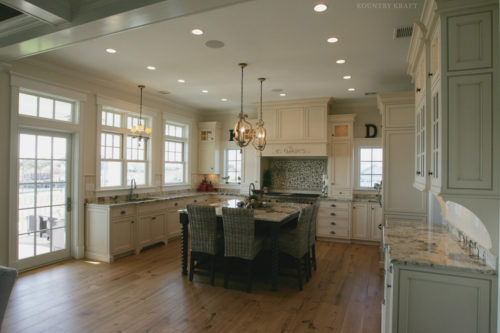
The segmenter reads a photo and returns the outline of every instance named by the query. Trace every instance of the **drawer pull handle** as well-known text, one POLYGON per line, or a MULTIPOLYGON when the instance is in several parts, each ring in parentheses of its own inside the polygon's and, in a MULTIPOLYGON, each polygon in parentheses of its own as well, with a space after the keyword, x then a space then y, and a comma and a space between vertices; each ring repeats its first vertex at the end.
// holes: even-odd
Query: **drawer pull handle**
POLYGON ((337 233, 335 231, 331 231, 330 234, 335 235, 337 233))
POLYGON ((156 217, 152 217, 152 220, 156 220, 156 217))
POLYGON ((337 224, 334 222, 329 223, 334 226, 337 224))
POLYGON ((333 216, 336 216, 336 213, 332 213, 329 215, 333 216))
POLYGON ((379 230, 382 230, 383 229, 382 224, 379 224, 378 227, 379 230))
POLYGON ((336 207, 336 205, 335 204, 331 204, 331 207, 336 207))
POLYGON ((194 203, 197 203, 197 200, 195 198, 194 203))
POLYGON ((136 222, 132 221, 131 220, 131 224, 134 224, 136 222))
POLYGON ((123 215, 127 212, 124 210, 123 210, 119 213, 122 215, 123 215))
POLYGON ((391 288, 392 286, 393 285, 387 284, 387 288, 391 288))
POLYGON ((178 206, 178 203, 175 203, 174 206, 178 206))

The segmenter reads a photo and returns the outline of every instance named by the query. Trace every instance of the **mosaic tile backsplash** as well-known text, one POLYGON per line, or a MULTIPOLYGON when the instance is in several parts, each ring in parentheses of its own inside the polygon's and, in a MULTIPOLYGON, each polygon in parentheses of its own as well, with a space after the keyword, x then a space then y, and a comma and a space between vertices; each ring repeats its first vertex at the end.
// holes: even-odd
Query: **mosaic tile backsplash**
POLYGON ((322 175, 327 173, 327 159, 273 159, 270 161, 271 179, 271 186, 273 190, 292 190, 315 191, 321 191, 322 175))

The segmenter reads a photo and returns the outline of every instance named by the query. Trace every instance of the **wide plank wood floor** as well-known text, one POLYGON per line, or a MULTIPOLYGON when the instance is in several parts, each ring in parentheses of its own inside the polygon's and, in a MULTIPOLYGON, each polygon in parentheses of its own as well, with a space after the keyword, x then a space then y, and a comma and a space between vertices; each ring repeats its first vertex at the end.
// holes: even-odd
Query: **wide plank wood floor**
POLYGON ((230 289, 224 289, 222 272, 216 276, 216 287, 210 286, 208 277, 196 275, 192 283, 180 273, 180 241, 176 240, 167 245, 147 250, 140 254, 122 258, 110 264, 81 260, 70 260, 21 274, 13 290, 1 332, 224 332, 380 332, 380 312, 383 289, 383 277, 378 267, 379 255, 377 246, 323 242, 317 242, 318 270, 299 293, 295 277, 283 275, 279 278, 280 290, 272 293, 265 278, 255 280, 253 294, 246 294, 244 281, 230 283, 230 289))

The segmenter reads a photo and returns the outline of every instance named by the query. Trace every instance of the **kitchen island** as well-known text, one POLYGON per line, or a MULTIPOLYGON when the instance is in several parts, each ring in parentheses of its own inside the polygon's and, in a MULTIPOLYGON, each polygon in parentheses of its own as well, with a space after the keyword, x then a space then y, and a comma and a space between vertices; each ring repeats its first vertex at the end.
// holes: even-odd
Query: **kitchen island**
MULTIPOLYGON (((297 220, 301 209, 307 206, 307 204, 293 203, 274 203, 271 207, 254 208, 254 215, 256 227, 264 228, 268 230, 269 236, 271 240, 271 253, 272 258, 271 271, 271 290, 276 291, 278 287, 277 280, 279 265, 279 250, 278 241, 281 227, 291 223, 297 220)), ((189 222, 188 214, 186 209, 179 210, 181 227, 182 225, 181 236, 182 274, 187 276, 188 270, 187 266, 189 251, 188 246, 189 230, 188 226, 189 222)), ((222 207, 237 208, 238 200, 234 199, 211 205, 216 207, 217 222, 222 224, 222 207)))

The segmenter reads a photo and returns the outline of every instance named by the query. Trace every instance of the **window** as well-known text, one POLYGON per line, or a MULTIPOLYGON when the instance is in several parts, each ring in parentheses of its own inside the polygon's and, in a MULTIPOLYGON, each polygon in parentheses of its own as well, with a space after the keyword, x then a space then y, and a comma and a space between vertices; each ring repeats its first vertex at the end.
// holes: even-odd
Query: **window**
POLYGON ((164 152, 165 156, 164 171, 164 183, 168 185, 171 184, 179 184, 186 183, 187 165, 187 126, 178 124, 166 123, 165 126, 165 133, 164 152))
POLYGON ((74 116, 75 103, 58 99, 26 93, 19 93, 19 114, 25 116, 29 116, 68 122, 73 122, 74 116))
POLYGON ((359 188, 374 188, 375 183, 380 183, 382 180, 382 170, 383 172, 382 163, 383 159, 382 148, 368 147, 360 147, 358 151, 359 153, 359 180, 358 184, 359 188))
POLYGON ((226 149, 225 156, 225 171, 226 183, 241 183, 241 149, 226 149))
MULTIPOLYGON (((129 130, 133 125, 138 126, 140 117, 130 116, 124 112, 112 111, 106 109, 101 112, 101 138, 100 187, 123 187, 131 184, 131 180, 135 179, 137 185, 146 185, 150 183, 148 177, 148 168, 149 164, 148 155, 148 147, 149 143, 143 139, 141 140, 131 134, 129 130), (123 119, 127 119, 126 128, 123 119)), ((148 119, 142 119, 141 124, 146 125, 148 119)))

